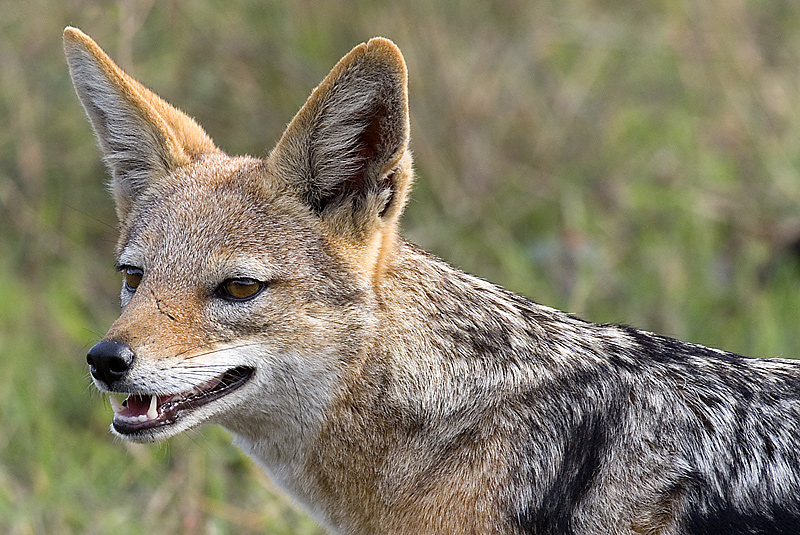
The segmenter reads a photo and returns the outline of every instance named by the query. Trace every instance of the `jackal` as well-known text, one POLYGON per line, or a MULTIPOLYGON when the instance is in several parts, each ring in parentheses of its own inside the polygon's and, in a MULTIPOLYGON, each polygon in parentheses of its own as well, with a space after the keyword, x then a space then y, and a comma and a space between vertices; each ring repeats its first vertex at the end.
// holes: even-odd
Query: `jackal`
POLYGON ((199 125, 124 73, 91 39, 76 29, 66 28, 63 39, 72 79, 108 165, 121 230, 116 252, 123 279, 121 316, 86 358, 98 389, 128 395, 125 403, 114 402, 113 433, 136 442, 160 441, 202 423, 218 423, 234 433, 236 443, 265 469, 277 483, 331 531, 343 534, 800 534, 800 366, 796 362, 751 359, 622 326, 593 324, 538 304, 454 268, 399 237, 397 227, 412 181, 406 67, 400 51, 388 40, 377 38, 353 48, 315 89, 267 158, 229 157, 217 148, 199 125))

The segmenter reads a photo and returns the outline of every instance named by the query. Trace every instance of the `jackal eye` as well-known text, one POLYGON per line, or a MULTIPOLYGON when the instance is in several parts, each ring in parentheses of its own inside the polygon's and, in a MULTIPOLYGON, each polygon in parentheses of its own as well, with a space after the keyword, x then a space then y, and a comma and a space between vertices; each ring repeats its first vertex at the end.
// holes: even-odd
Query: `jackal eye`
POLYGON ((249 278, 233 278, 225 281, 216 289, 216 294, 224 299, 236 301, 243 301, 251 299, 255 297, 265 288, 266 284, 257 280, 249 278))
POLYGON ((134 293, 136 289, 137 289, 141 282, 143 275, 143 270, 130 266, 125 266, 120 269, 123 273, 125 288, 134 293))

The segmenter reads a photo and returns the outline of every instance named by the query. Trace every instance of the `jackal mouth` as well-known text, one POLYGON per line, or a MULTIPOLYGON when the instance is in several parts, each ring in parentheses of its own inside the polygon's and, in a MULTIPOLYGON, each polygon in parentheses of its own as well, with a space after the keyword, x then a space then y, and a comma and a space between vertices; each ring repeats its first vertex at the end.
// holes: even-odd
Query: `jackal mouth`
POLYGON ((121 404, 112 394, 110 401, 114 412, 113 429, 121 435, 133 435, 157 428, 171 425, 177 422, 183 414, 224 397, 242 386, 248 381, 255 371, 250 367, 236 367, 183 393, 159 396, 154 394, 130 394, 121 404))

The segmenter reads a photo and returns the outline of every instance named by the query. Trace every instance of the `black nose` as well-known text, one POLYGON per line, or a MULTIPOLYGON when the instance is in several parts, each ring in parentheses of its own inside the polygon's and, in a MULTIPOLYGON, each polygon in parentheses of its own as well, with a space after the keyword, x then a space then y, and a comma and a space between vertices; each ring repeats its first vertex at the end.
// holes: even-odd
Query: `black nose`
POLYGON ((120 342, 112 341, 101 341, 92 347, 87 354, 87 362, 90 367, 90 373, 96 379, 104 382, 110 387, 115 382, 123 378, 133 364, 134 358, 134 353, 127 345, 120 342))

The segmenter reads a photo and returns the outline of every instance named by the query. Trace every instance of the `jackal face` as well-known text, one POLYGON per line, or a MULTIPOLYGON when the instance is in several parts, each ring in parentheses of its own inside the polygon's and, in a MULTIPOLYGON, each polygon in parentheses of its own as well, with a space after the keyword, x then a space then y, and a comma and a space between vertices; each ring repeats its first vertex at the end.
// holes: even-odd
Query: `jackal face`
POLYGON ((122 313, 104 338, 86 355, 94 381, 100 390, 129 394, 123 403, 111 397, 115 413, 112 428, 121 437, 137 441, 157 441, 204 422, 216 422, 243 434, 253 427, 287 427, 300 405, 307 412, 304 426, 336 396, 342 381, 370 337, 376 286, 395 246, 396 226, 411 182, 405 64, 397 48, 387 40, 375 39, 354 49, 342 59, 309 98, 267 159, 226 156, 195 122, 122 72, 88 36, 69 27, 63 37, 73 83, 91 122, 113 178, 111 184, 120 224, 116 261, 124 279, 121 295, 122 313))

